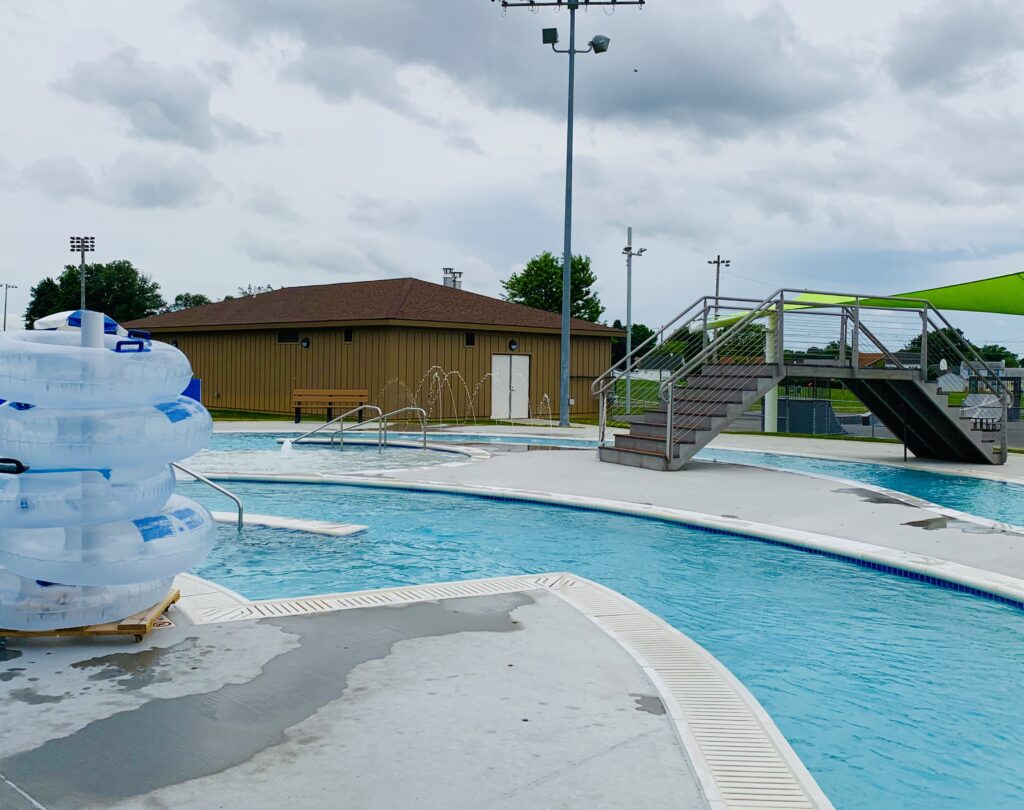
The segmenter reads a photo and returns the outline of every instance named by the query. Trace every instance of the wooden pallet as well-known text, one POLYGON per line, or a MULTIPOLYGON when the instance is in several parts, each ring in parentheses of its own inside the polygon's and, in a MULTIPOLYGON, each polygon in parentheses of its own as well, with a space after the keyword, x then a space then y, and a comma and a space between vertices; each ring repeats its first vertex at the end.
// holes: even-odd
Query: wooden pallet
POLYGON ((174 588, 162 601, 147 609, 125 618, 120 621, 74 628, 68 628, 45 631, 21 631, 0 629, 0 639, 8 638, 75 637, 104 636, 133 636, 136 642, 140 642, 152 630, 155 623, 169 607, 180 599, 180 591, 174 588))

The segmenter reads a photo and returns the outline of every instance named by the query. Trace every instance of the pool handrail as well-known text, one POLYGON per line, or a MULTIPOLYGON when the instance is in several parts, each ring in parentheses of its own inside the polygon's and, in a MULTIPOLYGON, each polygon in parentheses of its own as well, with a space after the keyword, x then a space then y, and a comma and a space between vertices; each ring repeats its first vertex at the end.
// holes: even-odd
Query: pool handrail
POLYGON ((422 443, 423 449, 427 449, 427 413, 425 409, 413 406, 409 406, 395 410, 383 415, 382 419, 383 423, 383 440, 385 445, 387 444, 388 428, 388 418, 402 413, 411 412, 419 413, 422 433, 422 443))
MULTIPOLYGON (((383 412, 378 406, 366 404, 357 407, 347 411, 339 416, 326 422, 322 425, 292 440, 293 445, 315 434, 336 423, 342 422, 347 417, 365 410, 377 411, 377 418, 381 417, 383 412)), ((354 427, 374 421, 372 419, 365 422, 361 422, 354 427)))
MULTIPOLYGON (((348 430, 354 430, 377 422, 378 427, 377 435, 378 445, 378 452, 382 452, 384 444, 383 423, 383 414, 379 414, 368 419, 349 426, 348 430)), ((346 428, 343 422, 340 427, 331 434, 329 443, 332 448, 334 444, 335 437, 339 437, 339 448, 344 450, 344 433, 346 428)))
POLYGON ((241 500, 238 496, 221 486, 215 483, 201 474, 183 466, 173 461, 170 465, 175 469, 190 476, 199 482, 203 483, 234 501, 237 509, 237 528, 239 531, 243 528, 244 522, 244 508, 241 500))

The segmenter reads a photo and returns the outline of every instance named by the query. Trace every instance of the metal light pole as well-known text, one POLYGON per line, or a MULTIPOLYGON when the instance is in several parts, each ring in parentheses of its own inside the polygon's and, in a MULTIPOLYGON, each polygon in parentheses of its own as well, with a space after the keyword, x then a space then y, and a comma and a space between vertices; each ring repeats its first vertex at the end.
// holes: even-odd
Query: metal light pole
POLYGON ((501 0, 500 4, 504 11, 510 8, 528 8, 532 10, 542 7, 568 8, 570 16, 570 32, 569 49, 557 49, 558 29, 543 29, 543 44, 550 44, 555 53, 565 53, 569 55, 569 75, 568 86, 565 212, 562 287, 560 392, 560 426, 569 426, 570 396, 570 337, 571 269, 572 253, 571 246, 572 200, 575 55, 582 53, 603 53, 607 51, 610 43, 609 37, 597 35, 589 42, 586 50, 577 50, 575 46, 576 30, 576 13, 580 6, 622 6, 627 5, 644 6, 647 0, 501 0))
POLYGON ((4 283, 4 301, 3 324, 3 331, 7 331, 7 319, 8 297, 8 291, 11 289, 19 289, 15 284, 4 283))
POLYGON ((85 253, 95 251, 95 237, 88 236, 82 237, 71 236, 70 239, 70 250, 74 253, 80 253, 80 309, 84 311, 86 308, 86 298, 85 253))
POLYGON ((627 258, 627 281, 626 322, 626 353, 627 363, 625 368, 626 378, 626 413, 631 415, 631 377, 628 359, 632 353, 632 328, 631 305, 631 290, 632 258, 642 256, 646 251, 646 247, 634 252, 632 248, 632 227, 627 227, 627 244, 622 252, 627 258))

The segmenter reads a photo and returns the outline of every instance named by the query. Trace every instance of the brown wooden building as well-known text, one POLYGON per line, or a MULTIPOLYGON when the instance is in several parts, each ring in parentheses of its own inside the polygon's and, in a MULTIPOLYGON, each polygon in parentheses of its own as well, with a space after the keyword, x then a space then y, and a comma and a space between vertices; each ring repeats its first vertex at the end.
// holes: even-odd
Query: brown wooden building
MULTIPOLYGON (((294 389, 367 389, 370 401, 387 411, 413 404, 426 409, 432 418, 516 418, 558 416, 560 355, 560 315, 413 278, 397 279, 289 288, 142 319, 125 325, 150 331, 154 338, 175 344, 190 358, 195 375, 202 380, 202 399, 208 407, 251 411, 289 413, 294 389)), ((624 332, 574 318, 571 325, 571 391, 573 416, 596 414, 597 404, 590 392, 591 382, 611 365, 611 340, 624 332)))

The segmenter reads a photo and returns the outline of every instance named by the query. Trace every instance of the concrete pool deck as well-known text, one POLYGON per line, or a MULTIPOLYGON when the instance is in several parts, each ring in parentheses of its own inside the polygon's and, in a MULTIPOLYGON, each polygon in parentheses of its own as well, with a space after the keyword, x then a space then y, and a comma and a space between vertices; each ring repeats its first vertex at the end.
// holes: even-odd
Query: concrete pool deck
POLYGON ((339 597, 355 603, 294 616, 267 602, 265 618, 193 623, 190 617, 232 597, 229 592, 213 593, 201 579, 182 577, 185 597, 169 614, 175 625, 154 631, 145 641, 20 640, 0 655, 0 808, 123 808, 187 806, 256 810, 292 805, 308 808, 516 808, 526 806, 577 808, 739 808, 751 806, 831 807, 755 700, 713 659, 682 635, 618 595, 567 574, 443 587, 458 598, 436 598, 438 586, 407 590, 405 603, 372 606, 392 595, 384 591, 339 597))

